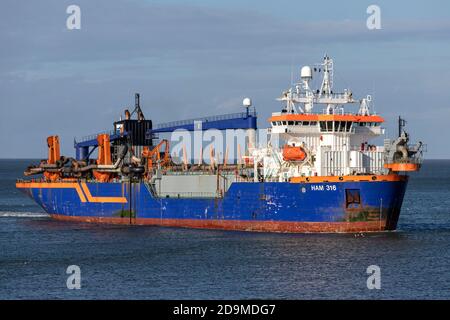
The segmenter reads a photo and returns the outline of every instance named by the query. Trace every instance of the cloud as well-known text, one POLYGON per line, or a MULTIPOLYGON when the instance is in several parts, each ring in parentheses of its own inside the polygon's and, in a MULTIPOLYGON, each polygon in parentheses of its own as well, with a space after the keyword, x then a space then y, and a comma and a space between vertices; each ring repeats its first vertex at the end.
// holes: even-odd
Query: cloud
POLYGON ((364 19, 358 20, 306 21, 289 19, 285 20, 248 10, 235 10, 183 5, 158 5, 140 1, 101 1, 78 1, 82 14, 82 29, 74 31, 65 30, 67 1, 49 1, 29 2, 19 5, 14 0, 3 5, 6 10, 1 10, 0 41, 7 49, 0 51, 0 73, 15 77, 22 77, 28 81, 69 76, 98 68, 97 74, 109 76, 118 70, 143 67, 157 69, 162 60, 176 68, 197 68, 203 64, 211 63, 251 65, 274 62, 281 52, 299 52, 307 50, 309 46, 370 42, 397 41, 414 38, 447 38, 450 33, 450 23, 446 21, 383 21, 383 30, 370 31, 366 28, 364 19))

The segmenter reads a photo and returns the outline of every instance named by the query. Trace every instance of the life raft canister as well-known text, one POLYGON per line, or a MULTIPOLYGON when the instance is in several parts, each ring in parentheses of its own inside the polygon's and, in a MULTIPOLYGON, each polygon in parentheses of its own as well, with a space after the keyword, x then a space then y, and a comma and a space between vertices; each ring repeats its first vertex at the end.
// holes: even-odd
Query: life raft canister
POLYGON ((306 152, 303 148, 298 146, 294 146, 284 145, 283 150, 283 160, 286 161, 301 161, 305 160, 306 156, 306 152))

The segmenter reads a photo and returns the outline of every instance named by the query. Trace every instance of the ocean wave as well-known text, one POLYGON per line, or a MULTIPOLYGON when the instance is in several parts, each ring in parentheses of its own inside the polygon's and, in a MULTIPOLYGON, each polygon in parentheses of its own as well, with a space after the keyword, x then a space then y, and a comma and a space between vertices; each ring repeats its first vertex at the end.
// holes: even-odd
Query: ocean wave
POLYGON ((44 214, 46 213, 34 212, 20 212, 4 211, 0 211, 0 218, 3 217, 23 217, 28 218, 43 217, 47 217, 50 215, 44 214))

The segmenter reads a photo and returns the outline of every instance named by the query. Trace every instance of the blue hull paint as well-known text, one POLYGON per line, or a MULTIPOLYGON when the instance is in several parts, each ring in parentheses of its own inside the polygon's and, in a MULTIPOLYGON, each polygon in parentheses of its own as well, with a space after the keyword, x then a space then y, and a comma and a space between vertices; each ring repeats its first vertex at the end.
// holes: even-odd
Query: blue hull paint
POLYGON ((120 217, 129 218, 132 211, 132 218, 184 219, 295 222, 342 222, 386 220, 386 229, 395 230, 406 187, 408 181, 372 181, 370 182, 307 183, 272 182, 262 183, 234 182, 222 199, 155 198, 144 183, 132 184, 130 194, 130 185, 123 183, 86 183, 93 197, 126 197, 127 203, 109 203, 81 202, 80 196, 75 189, 31 188, 22 189, 36 201, 46 212, 70 217, 98 217, 107 218, 120 217), (346 189, 359 190, 360 204, 348 205, 346 189))

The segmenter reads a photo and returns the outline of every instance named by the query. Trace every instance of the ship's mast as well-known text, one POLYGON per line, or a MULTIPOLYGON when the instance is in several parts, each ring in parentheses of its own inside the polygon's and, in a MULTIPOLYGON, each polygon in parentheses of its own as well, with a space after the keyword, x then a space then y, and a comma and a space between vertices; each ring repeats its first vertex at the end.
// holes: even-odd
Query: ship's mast
POLYGON ((319 95, 319 97, 326 95, 330 95, 332 93, 333 79, 333 60, 327 56, 326 57, 325 55, 323 64, 319 65, 323 67, 323 74, 324 74, 319 95))
MULTIPOLYGON (((318 98, 325 97, 331 97, 332 93, 333 79, 333 60, 329 57, 327 55, 324 57, 324 61, 321 65, 323 68, 323 77, 321 86, 318 98)), ((334 104, 330 102, 330 103, 327 104, 327 114, 332 114, 333 112, 334 104)))
POLYGON ((323 62, 315 65, 314 72, 321 73, 323 74, 320 89, 314 90, 309 86, 313 77, 313 69, 308 66, 304 66, 301 70, 301 82, 297 83, 294 91, 292 88, 286 91, 284 91, 282 97, 278 98, 279 101, 285 101, 286 105, 285 110, 288 112, 295 112, 296 103, 300 104, 303 106, 298 105, 297 108, 300 113, 312 113, 315 104, 326 104, 326 114, 333 114, 335 107, 350 103, 355 103, 358 101, 353 99, 352 92, 346 88, 343 93, 333 93, 333 79, 334 73, 333 60, 327 55, 325 55, 323 62))

